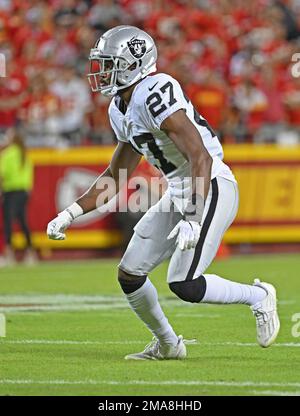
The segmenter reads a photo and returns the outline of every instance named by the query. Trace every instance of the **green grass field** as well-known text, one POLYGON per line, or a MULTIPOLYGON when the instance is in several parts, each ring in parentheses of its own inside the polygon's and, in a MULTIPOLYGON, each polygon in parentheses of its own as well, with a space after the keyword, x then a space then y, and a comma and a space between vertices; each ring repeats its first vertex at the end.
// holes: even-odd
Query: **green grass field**
POLYGON ((276 344, 265 350, 256 345, 255 321, 248 306, 191 305, 178 300, 169 290, 165 280, 167 264, 163 264, 152 274, 151 278, 158 290, 163 308, 178 334, 183 334, 186 339, 196 338, 198 343, 188 346, 188 358, 183 361, 128 362, 123 359, 126 354, 142 350, 151 339, 151 335, 128 307, 116 279, 117 261, 111 260, 45 263, 33 268, 17 267, 0 270, 0 311, 6 315, 6 338, 0 338, 0 395, 181 395, 300 395, 300 336, 300 327, 292 318, 296 313, 300 323, 300 256, 284 255, 278 256, 263 256, 239 257, 214 262, 209 271, 234 280, 251 283, 256 276, 277 285, 281 330, 276 344))

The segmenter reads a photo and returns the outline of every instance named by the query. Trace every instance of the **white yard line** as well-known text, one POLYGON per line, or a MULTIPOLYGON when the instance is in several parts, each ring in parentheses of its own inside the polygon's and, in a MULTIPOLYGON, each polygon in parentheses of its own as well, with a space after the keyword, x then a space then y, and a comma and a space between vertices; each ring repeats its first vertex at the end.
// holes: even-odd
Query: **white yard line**
MULTIPOLYGON (((231 342, 227 342, 205 343, 205 342, 201 344, 205 346, 228 346, 247 347, 256 347, 259 345, 256 343, 231 342)), ((272 345, 272 348, 277 347, 300 347, 300 343, 276 343, 272 345)))
POLYGON ((35 339, 37 340, 0 340, 0 345, 3 344, 33 344, 56 345, 118 345, 145 344, 146 346, 147 341, 134 341, 136 340, 130 341, 86 341, 64 340, 41 340, 35 339))
POLYGON ((98 295, 87 295, 65 294, 55 294, 51 295, 47 294, 37 294, 19 295, 0 295, 0 303, 6 303, 11 304, 18 303, 16 304, 25 303, 47 303, 45 304, 52 303, 60 304, 63 303, 79 303, 90 302, 94 303, 99 302, 114 302, 127 301, 124 297, 120 296, 98 295))
MULTIPOLYGON (((72 340, 62 340, 40 339, 19 339, 15 340, 4 339, 0 340, 0 344, 32 344, 65 345, 120 345, 124 344, 128 345, 139 344, 146 344, 149 340, 142 341, 140 340, 132 340, 128 341, 124 340, 116 341, 108 341, 72 340)), ((195 343, 188 345, 197 345, 206 347, 215 346, 213 347, 224 346, 251 347, 259 348, 257 343, 228 342, 214 342, 216 343, 196 341, 195 343)), ((300 348, 300 343, 275 343, 272 348, 276 347, 283 348, 300 348)))
MULTIPOLYGON (((235 382, 231 381, 211 381, 197 380, 191 381, 181 380, 157 380, 153 381, 143 380, 94 380, 90 379, 82 380, 63 380, 65 379, 50 380, 17 379, 0 379, 0 384, 22 384, 26 385, 31 384, 54 385, 123 385, 121 386, 130 385, 148 385, 159 386, 157 385, 166 386, 195 386, 240 387, 257 387, 255 388, 264 387, 300 387, 300 382, 294 382, 282 383, 278 382, 246 381, 235 382)), ((262 393, 258 390, 252 390, 258 393, 262 393)))
MULTIPOLYGON (((28 311, 90 311, 119 309, 121 308, 129 310, 128 302, 124 296, 76 295, 54 294, 56 295, 0 295, 0 312, 4 313, 28 311)), ((175 298, 161 297, 160 300, 162 305, 179 307, 186 306, 183 302, 175 298)))
POLYGON ((10 306, 0 306, 0 312, 5 313, 12 313, 19 312, 26 313, 27 311, 32 312, 32 311, 45 312, 71 312, 95 311, 117 309, 125 309, 125 308, 129 310, 128 304, 115 302, 112 304, 81 304, 49 305, 33 305, 35 304, 30 305, 10 306))
MULTIPOLYGON (((131 313, 128 303, 116 302, 111 303, 87 304, 66 304, 58 305, 60 304, 42 305, 29 304, 25 305, 10 305, 4 306, 0 304, 0 313, 21 313, 25 314, 28 312, 35 312, 33 311, 42 312, 72 312, 79 311, 77 312, 86 311, 110 311, 122 309, 122 314, 125 309, 131 313)), ((186 314, 184 313, 182 314, 178 313, 173 316, 183 317, 218 318, 222 315, 214 314, 209 314, 207 309, 207 313, 193 314, 194 313, 186 314)), ((161 305, 165 307, 172 306, 181 307, 185 305, 180 304, 174 306, 174 302, 161 301, 161 305)), ((113 315, 113 312, 110 314, 113 315)))
POLYGON ((300 391, 295 391, 277 390, 250 390, 249 393, 256 395, 266 395, 271 396, 269 395, 276 396, 300 396, 300 391))
MULTIPOLYGON (((10 305, 17 304, 17 305, 24 304, 47 304, 69 304, 80 303, 78 304, 87 303, 97 304, 100 303, 119 303, 121 302, 127 305, 127 301, 125 297, 121 295, 112 296, 110 295, 98 295, 64 294, 9 294, 3 295, 3 293, 0 297, 0 304, 6 305, 6 304, 10 305)), ((196 308, 197 306, 186 303, 174 297, 164 296, 159 296, 160 301, 175 304, 183 304, 187 306, 196 308)), ((294 300, 280 300, 279 303, 284 304, 293 304, 297 302, 294 300)), ((218 306, 216 305, 210 305, 202 304, 201 307, 208 306, 218 306)))

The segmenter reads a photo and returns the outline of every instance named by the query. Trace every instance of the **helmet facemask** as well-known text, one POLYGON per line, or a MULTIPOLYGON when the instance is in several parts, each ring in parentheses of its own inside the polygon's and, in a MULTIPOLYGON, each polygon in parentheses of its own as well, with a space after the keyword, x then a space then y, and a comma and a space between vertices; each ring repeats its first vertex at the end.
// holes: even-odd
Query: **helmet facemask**
POLYGON ((123 73, 129 69, 132 64, 127 62, 125 58, 112 56, 96 56, 91 53, 90 62, 90 71, 87 75, 91 88, 92 92, 100 92, 104 95, 109 96, 115 95, 118 90, 121 86, 118 81, 118 75, 123 73))

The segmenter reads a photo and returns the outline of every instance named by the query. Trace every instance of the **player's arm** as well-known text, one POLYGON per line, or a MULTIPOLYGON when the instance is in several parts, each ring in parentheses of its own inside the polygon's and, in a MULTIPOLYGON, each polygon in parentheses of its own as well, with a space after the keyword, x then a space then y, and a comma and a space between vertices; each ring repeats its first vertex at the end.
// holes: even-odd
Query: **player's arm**
POLYGON ((212 159, 204 145, 200 134, 196 128, 187 116, 184 110, 178 110, 163 121, 161 125, 161 128, 175 144, 191 165, 192 189, 192 194, 198 193, 204 202, 209 191, 211 176, 212 159), (203 193, 200 189, 196 189, 196 178, 203 178, 204 185, 203 193))
POLYGON ((64 232, 66 228, 68 228, 74 219, 88 212, 89 212, 106 203, 118 193, 120 188, 124 185, 124 182, 120 176, 120 170, 123 169, 127 170, 127 177, 129 178, 135 169, 141 159, 141 155, 137 154, 128 143, 123 142, 119 142, 116 148, 109 166, 96 180, 86 192, 71 205, 63 211, 53 220, 48 224, 47 231, 49 239, 62 240, 66 238, 64 232), (111 189, 107 189, 107 186, 112 178, 116 184, 111 189), (105 197, 101 197, 103 193, 105 193, 105 197), (100 200, 103 204, 98 205, 100 200))
POLYGON ((181 250, 189 249, 195 247, 200 237, 201 225, 204 208, 204 204, 210 187, 211 175, 212 159, 204 145, 200 134, 193 124, 187 116, 184 110, 178 110, 164 120, 161 125, 161 128, 175 144, 189 162, 191 167, 192 187, 192 192, 184 215, 184 219, 179 222, 170 233, 168 237, 170 239, 177 237, 176 242, 181 250), (201 178, 203 182, 203 186, 197 187, 197 178, 201 178))
POLYGON ((97 201, 102 201, 106 203, 118 193, 120 189, 124 184, 122 181, 122 177, 119 176, 120 170, 127 170, 127 176, 129 178, 137 166, 141 158, 141 155, 135 152, 129 143, 119 142, 116 148, 109 166, 96 180, 92 185, 76 202, 82 209, 84 214, 97 208, 97 201), (111 190, 109 197, 107 197, 108 190, 107 189, 107 178, 113 178, 117 187, 111 190), (103 192, 107 193, 105 199, 100 197, 103 192))

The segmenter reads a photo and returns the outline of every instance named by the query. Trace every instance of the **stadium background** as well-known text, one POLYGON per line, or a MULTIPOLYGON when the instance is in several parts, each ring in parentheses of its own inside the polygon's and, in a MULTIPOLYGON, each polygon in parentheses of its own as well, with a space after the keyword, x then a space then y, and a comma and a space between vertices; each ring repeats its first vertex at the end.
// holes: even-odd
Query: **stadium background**
MULTIPOLYGON (((169 73, 180 81, 196 107, 218 133, 224 147, 226 161, 234 171, 240 186, 241 199, 238 217, 225 236, 225 241, 234 252, 274 249, 284 250, 297 249, 300 239, 300 77, 292 77, 292 55, 300 51, 300 3, 292 0, 278 1, 260 0, 248 2, 241 0, 156 1, 144 0, 102 0, 88 1, 68 0, 36 1, 0 0, 0 53, 6 57, 6 77, 0 77, 0 134, 4 134, 9 127, 18 126, 23 132, 35 170, 35 181, 30 203, 29 218, 35 246, 43 257, 57 256, 62 248, 61 243, 48 240, 45 234, 46 224, 59 211, 71 203, 89 186, 96 174, 103 170, 109 161, 116 142, 107 117, 108 98, 91 93, 86 78, 89 50, 99 36, 108 29, 120 24, 136 25, 148 31, 157 42, 159 54, 158 71, 169 73)), ((66 254, 102 255, 121 246, 127 224, 132 224, 128 217, 119 218, 114 214, 102 218, 94 215, 73 224, 62 249, 73 249, 66 254)), ((24 241, 16 226, 14 236, 15 248, 22 248, 24 241)), ((149 177, 154 173, 143 165, 137 173, 149 177)))
MULTIPOLYGON (((42 259, 51 259, 26 268, 23 262, 0 270, 0 395, 94 395, 98 397, 104 395, 232 395, 300 395, 299 347, 300 327, 299 253, 300 241, 300 77, 292 77, 292 55, 299 52, 300 1, 240 0, 197 0, 193 1, 121 0, 78 1, 70 0, 0 0, 0 59, 6 56, 6 77, 0 77, 0 138, 11 126, 19 126, 25 137, 35 169, 34 188, 31 196, 29 218, 35 246, 42 259), (166 279, 168 263, 163 263, 154 270, 150 277, 158 292, 163 309, 177 333, 198 341, 188 346, 188 359, 183 361, 130 362, 123 359, 125 355, 141 350, 150 340, 150 333, 131 311, 116 278, 117 264, 136 216, 113 214, 102 219, 92 214, 83 217, 70 228, 66 242, 57 242, 47 239, 45 232, 48 221, 83 192, 95 177, 108 163, 116 143, 107 118, 107 100, 99 94, 91 95, 85 76, 89 51, 96 38, 109 28, 122 23, 134 24, 149 31, 157 42, 159 50, 159 71, 166 71, 179 80, 197 108, 217 131, 224 147, 225 157, 238 179, 241 196, 238 218, 228 232, 220 254, 239 253, 213 262, 207 272, 250 285, 256 276, 275 285, 277 291, 281 330, 275 344, 269 349, 260 349, 255 339, 255 322, 249 309, 243 305, 200 305, 183 302, 170 292, 166 279), (278 254, 293 249, 297 254, 278 254), (263 255, 252 252, 263 251, 263 255)), ((19 260, 23 260, 23 242, 19 229, 15 227, 14 240, 19 260)), ((144 163, 136 174, 147 178, 156 173, 144 163)), ((0 241, 3 236, 0 218, 0 241)))

